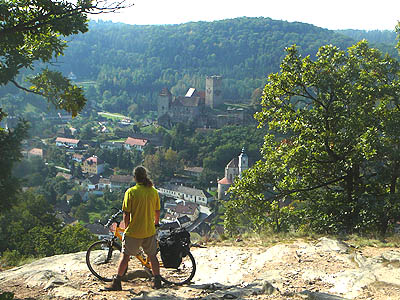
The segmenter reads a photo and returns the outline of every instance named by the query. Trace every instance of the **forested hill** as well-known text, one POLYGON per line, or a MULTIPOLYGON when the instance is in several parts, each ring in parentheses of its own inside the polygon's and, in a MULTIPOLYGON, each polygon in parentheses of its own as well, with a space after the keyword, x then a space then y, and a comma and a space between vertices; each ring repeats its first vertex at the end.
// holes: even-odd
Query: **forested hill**
POLYGON ((321 45, 332 44, 345 48, 354 43, 353 39, 329 30, 298 22, 293 23, 265 18, 244 18, 246 17, 212 22, 196 22, 177 25, 155 25, 143 26, 120 24, 108 22, 91 22, 89 32, 72 38, 61 66, 65 75, 72 71, 79 80, 97 80, 100 95, 109 90, 113 96, 125 91, 129 94, 157 92, 164 87, 170 87, 174 93, 183 93, 188 86, 203 87, 205 75, 219 74, 223 76, 225 85, 224 94, 225 98, 244 98, 249 97, 253 89, 263 86, 269 73, 278 71, 280 62, 285 55, 284 48, 293 44, 300 45, 303 54, 315 54, 321 45))
MULTIPOLYGON (((66 76, 72 72, 76 75, 76 82, 85 86, 87 99, 96 101, 102 108, 111 112, 127 111, 131 114, 155 109, 156 97, 162 88, 169 87, 174 95, 182 95, 190 87, 204 89, 206 75, 223 75, 223 95, 225 99, 249 99, 253 91, 264 86, 268 74, 279 71, 280 62, 285 55, 284 48, 295 43, 300 47, 302 54, 314 56, 321 45, 332 44, 345 49, 363 37, 360 32, 352 31, 335 32, 304 23, 279 21, 268 18, 249 18, 245 17, 212 22, 195 22, 176 25, 152 25, 142 26, 108 22, 91 22, 89 32, 70 37, 64 57, 59 58, 56 65, 66 76)), ((383 51, 395 54, 394 43, 386 44, 391 38, 380 38, 386 32, 375 32, 373 40, 383 51)), ((0 95, 8 92, 6 88, 0 95)))

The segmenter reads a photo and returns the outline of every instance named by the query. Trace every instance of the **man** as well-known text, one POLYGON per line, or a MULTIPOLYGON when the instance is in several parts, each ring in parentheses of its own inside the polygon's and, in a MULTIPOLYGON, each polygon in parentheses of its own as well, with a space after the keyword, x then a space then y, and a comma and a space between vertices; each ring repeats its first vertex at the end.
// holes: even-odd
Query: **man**
POLYGON ((148 176, 145 168, 141 166, 135 168, 134 172, 135 186, 128 189, 125 193, 124 199, 122 207, 123 213, 123 221, 126 229, 125 229, 122 247, 122 255, 118 267, 117 274, 114 278, 110 286, 106 287, 105 290, 112 291, 118 291, 122 290, 121 283, 121 279, 127 268, 130 256, 135 255, 139 252, 139 248, 142 247, 144 251, 149 257, 151 264, 152 272, 154 276, 153 288, 157 289, 161 288, 161 280, 158 260, 156 256, 157 249, 156 232, 155 227, 159 225, 160 211, 160 201, 158 193, 148 176))

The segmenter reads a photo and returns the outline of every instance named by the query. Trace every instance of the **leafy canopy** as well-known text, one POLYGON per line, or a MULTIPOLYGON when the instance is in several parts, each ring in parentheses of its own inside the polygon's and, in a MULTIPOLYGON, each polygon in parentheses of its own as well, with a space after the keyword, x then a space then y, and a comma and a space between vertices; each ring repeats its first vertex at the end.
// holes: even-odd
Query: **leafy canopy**
POLYGON ((53 59, 63 54, 67 44, 62 38, 73 34, 82 33, 88 31, 87 20, 87 14, 95 14, 113 11, 124 7, 124 1, 111 2, 105 1, 79 0, 74 3, 64 0, 53 1, 49 0, 8 0, 0 2, 0 86, 12 82, 18 87, 31 92, 39 94, 47 98, 55 107, 66 110, 74 116, 82 109, 86 102, 82 89, 74 85, 60 73, 46 69, 41 73, 30 79, 32 86, 27 89, 16 82, 16 77, 23 68, 33 69, 35 62, 49 63, 53 59))
MULTIPOLYGON (((0 87, 10 83, 25 91, 41 95, 57 108, 65 110, 75 116, 84 106, 86 102, 82 89, 73 84, 59 72, 44 69, 41 73, 29 79, 31 86, 25 87, 17 81, 19 72, 23 69, 34 69, 35 63, 48 63, 62 54, 66 47, 66 43, 63 38, 70 35, 88 31, 87 20, 87 15, 111 12, 130 5, 126 0, 115 1, 99 0, 95 1, 89 0, 80 0, 72 2, 64 0, 2 0, 0 4, 0 87)), ((0 128, 0 191, 3 196, 0 199, 0 209, 9 208, 13 197, 18 187, 18 183, 11 175, 13 163, 21 158, 20 149, 21 142, 26 136, 27 128, 25 123, 20 123, 13 132, 0 128)), ((6 116, 5 112, 0 108, 0 121, 6 116)))
POLYGON ((400 142, 400 105, 399 63, 394 59, 369 46, 366 41, 362 41, 344 51, 330 45, 320 47, 314 62, 309 56, 302 58, 294 45, 286 49, 288 55, 282 60, 280 73, 271 74, 265 87, 262 102, 262 110, 255 115, 261 126, 267 126, 268 130, 261 151, 263 158, 232 188, 233 198, 228 204, 226 226, 233 228, 236 222, 233 211, 242 210, 248 217, 255 229, 273 223, 275 230, 280 230, 289 217, 299 213, 307 218, 301 220, 303 224, 320 231, 356 231, 373 230, 386 231, 391 220, 400 217, 399 204, 394 200, 398 193, 400 157, 397 150, 400 142), (283 207, 293 201, 291 206, 283 207))

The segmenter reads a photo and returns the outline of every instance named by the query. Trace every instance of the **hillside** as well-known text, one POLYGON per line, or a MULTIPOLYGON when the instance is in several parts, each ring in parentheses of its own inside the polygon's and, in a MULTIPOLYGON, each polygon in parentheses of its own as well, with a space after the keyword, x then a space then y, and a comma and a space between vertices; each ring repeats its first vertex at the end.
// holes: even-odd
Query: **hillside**
MULTIPOLYGON (((285 55, 284 49, 293 44, 299 45, 301 54, 314 56, 321 45, 332 44, 344 49, 362 38, 371 39, 371 43, 385 52, 396 55, 393 38, 394 33, 386 31, 367 32, 363 31, 332 31, 304 23, 273 20, 269 18, 249 18, 245 17, 211 22, 194 22, 176 25, 131 25, 108 22, 89 22, 89 32, 70 37, 63 57, 58 58, 57 62, 49 67, 59 70, 85 88, 87 98, 109 112, 126 112, 135 103, 137 113, 156 109, 156 99, 161 89, 167 87, 176 95, 183 95, 189 87, 204 89, 206 75, 223 75, 223 98, 244 101, 250 98, 254 90, 265 85, 268 74, 278 71, 280 63, 285 55)), ((37 98, 21 93, 21 98, 1 99, 2 95, 9 93, 16 94, 16 89, 11 87, 0 90, 0 102, 12 101, 17 106, 29 99, 36 106, 40 105, 37 98)), ((27 71, 24 76, 32 71, 27 71)))
POLYGON ((28 265, 6 271, 0 272, 0 291, 14 292, 19 299, 185 299, 332 299, 372 299, 376 300, 391 299, 400 299, 400 253, 399 249, 368 247, 357 249, 341 242, 325 238, 309 242, 298 240, 288 244, 280 243, 268 248, 261 245, 249 247, 238 240, 237 246, 208 246, 204 248, 192 248, 198 268, 192 283, 182 287, 167 287, 154 292, 150 287, 150 282, 139 269, 131 266, 121 292, 102 292, 103 284, 94 278, 87 269, 84 258, 85 252, 55 256, 42 259, 28 265))
MULTIPOLYGON (((285 55, 284 48, 295 43, 302 49, 301 53, 314 55, 321 45, 334 44, 344 49, 354 43, 353 39, 326 29, 303 23, 293 23, 265 18, 239 18, 212 22, 195 22, 177 25, 153 25, 143 26, 106 22, 91 22, 87 33, 68 38, 68 47, 65 51, 65 56, 59 58, 51 67, 59 70, 67 76, 71 75, 78 84, 85 87, 87 97, 109 111, 114 112, 126 111, 134 102, 142 111, 155 110, 156 98, 162 88, 167 87, 176 95, 183 95, 189 86, 204 89, 206 75, 223 75, 223 93, 225 99, 249 99, 254 89, 264 87, 268 73, 279 71, 279 63, 285 55)), ((10 101, 15 102, 15 98, 1 99, 2 94, 10 93, 15 94, 16 90, 12 86, 0 90, 0 101, 10 101)), ((37 100, 34 96, 21 93, 22 102, 37 100)), ((33 71, 26 71, 23 76, 33 71)))

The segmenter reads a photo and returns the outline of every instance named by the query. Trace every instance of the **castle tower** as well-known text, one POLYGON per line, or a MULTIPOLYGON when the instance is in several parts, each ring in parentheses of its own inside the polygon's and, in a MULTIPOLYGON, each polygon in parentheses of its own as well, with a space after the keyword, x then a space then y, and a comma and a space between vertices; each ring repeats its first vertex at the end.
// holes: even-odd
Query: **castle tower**
POLYGON ((248 157, 246 153, 245 154, 245 149, 243 146, 241 154, 239 156, 238 169, 239 167, 239 173, 240 179, 242 176, 242 172, 248 169, 249 168, 248 157))
POLYGON ((169 88, 164 88, 160 93, 158 99, 158 118, 159 118, 168 112, 169 110, 172 99, 172 95, 168 89, 169 88))
POLYGON ((222 104, 222 76, 218 76, 214 75, 215 76, 207 76, 206 79, 206 86, 205 101, 205 105, 208 107, 214 108, 222 104))

